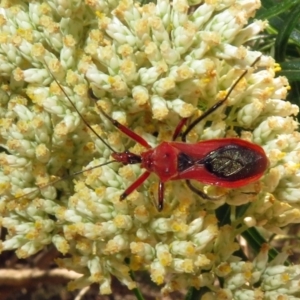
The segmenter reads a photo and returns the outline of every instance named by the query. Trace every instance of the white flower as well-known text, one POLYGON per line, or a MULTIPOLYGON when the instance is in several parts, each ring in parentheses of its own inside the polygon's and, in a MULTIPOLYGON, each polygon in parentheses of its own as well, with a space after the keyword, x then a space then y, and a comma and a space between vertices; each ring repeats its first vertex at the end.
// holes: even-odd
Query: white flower
POLYGON ((111 293, 111 276, 115 276, 130 289, 136 288, 136 284, 130 276, 129 270, 147 270, 155 284, 165 284, 161 290, 166 293, 192 286, 197 288, 213 286, 217 276, 225 277, 225 286, 216 295, 242 299, 241 290, 251 297, 261 294, 254 290, 246 291, 246 287, 261 278, 266 295, 271 295, 270 289, 283 287, 287 293, 296 294, 298 268, 288 267, 282 271, 277 265, 265 268, 266 260, 250 262, 236 262, 233 254, 239 247, 234 238, 249 226, 262 226, 275 232, 281 227, 300 220, 297 209, 299 204, 299 157, 300 135, 296 132, 297 124, 292 117, 298 113, 298 107, 282 100, 286 97, 288 82, 283 78, 274 78, 276 65, 271 58, 241 45, 262 30, 266 24, 260 21, 245 25, 261 3, 255 0, 206 1, 190 12, 187 0, 161 0, 141 6, 131 0, 115 1, 48 1, 27 5, 6 5, 0 19, 0 74, 4 81, 1 87, 0 131, 1 145, 6 151, 0 154, 0 207, 2 225, 8 229, 8 234, 0 246, 2 251, 16 249, 19 256, 24 258, 35 253, 52 242, 61 253, 69 256, 57 261, 58 265, 84 274, 81 278, 69 284, 70 289, 80 288, 95 282, 100 284, 100 294, 111 293), (195 127, 187 137, 189 143, 206 139, 239 136, 263 147, 271 163, 262 180, 240 189, 224 190, 198 184, 199 188, 221 198, 216 201, 203 200, 187 188, 183 181, 166 182, 164 194, 164 209, 161 213, 156 210, 158 183, 156 176, 152 175, 123 201, 118 200, 123 191, 143 173, 139 164, 124 166, 114 162, 98 168, 93 167, 112 161, 112 152, 103 141, 107 143, 116 151, 128 150, 138 153, 145 152, 144 148, 118 132, 98 108, 145 139, 153 148, 163 141, 171 141, 174 130, 182 118, 197 117, 223 97, 246 69, 247 73, 230 94, 225 104, 195 127), (219 228, 214 210, 226 202, 232 206, 232 225, 219 228), (250 206, 236 221, 234 207, 246 203, 250 206), (86 168, 95 168, 79 175, 73 180, 58 180, 86 168), (90 87, 99 100, 96 105, 87 95, 90 87), (66 94, 90 126, 86 126, 69 101, 66 94), (291 291, 286 290, 286 281, 292 285, 291 291), (52 80, 54 76, 63 90, 52 80), (259 57, 255 66, 250 66, 259 57))

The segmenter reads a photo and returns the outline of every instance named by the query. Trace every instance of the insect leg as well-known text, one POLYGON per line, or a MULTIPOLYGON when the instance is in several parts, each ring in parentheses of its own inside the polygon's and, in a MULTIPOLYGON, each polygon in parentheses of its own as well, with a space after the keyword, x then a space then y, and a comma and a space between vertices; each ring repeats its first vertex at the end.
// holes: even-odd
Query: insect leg
MULTIPOLYGON (((142 138, 142 137, 131 130, 117 121, 118 120, 115 120, 107 114, 104 111, 98 104, 97 106, 98 108, 105 117, 117 128, 123 133, 141 145, 148 149, 152 148, 151 147, 146 140, 142 138)), ((91 89, 89 89, 89 96, 94 100, 98 100, 93 93, 91 89)))
POLYGON ((145 171, 140 177, 139 176, 135 182, 134 182, 121 194, 120 198, 121 202, 123 200, 130 194, 135 190, 141 185, 142 185, 145 180, 149 177, 150 173, 151 172, 145 171))
MULTIPOLYGON (((186 129, 183 133, 182 136, 182 141, 185 142, 186 142, 186 137, 191 130, 200 122, 217 109, 224 104, 234 89, 237 85, 248 72, 248 70, 247 68, 233 84, 230 88, 225 97, 216 103, 202 114, 202 115, 195 119, 186 129)), ((258 58, 257 57, 253 63, 252 63, 250 67, 252 67, 258 62, 261 57, 260 55, 258 58)))
POLYGON ((206 200, 217 200, 223 196, 224 195, 213 197, 209 196, 205 193, 194 186, 192 184, 190 180, 186 180, 186 183, 190 190, 198 195, 202 198, 206 200))
POLYGON ((176 128, 174 132, 172 137, 172 141, 175 141, 176 139, 179 135, 183 127, 186 123, 188 119, 189 118, 182 118, 176 128))
POLYGON ((202 198, 208 200, 213 200, 214 198, 209 197, 207 194, 202 191, 198 189, 194 186, 191 184, 190 180, 186 180, 186 183, 190 190, 198 195, 202 198))
POLYGON ((158 192, 158 211, 162 211, 163 207, 164 195, 164 183, 160 181, 159 183, 158 192))

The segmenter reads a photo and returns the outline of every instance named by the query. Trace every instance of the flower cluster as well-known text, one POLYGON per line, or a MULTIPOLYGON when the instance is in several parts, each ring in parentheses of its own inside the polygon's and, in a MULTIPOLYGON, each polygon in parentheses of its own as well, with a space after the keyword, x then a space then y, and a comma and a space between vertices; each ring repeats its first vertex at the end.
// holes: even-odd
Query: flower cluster
POLYGON ((246 25, 260 5, 258 0, 196 1, 190 7, 187 0, 162 0, 142 6, 130 0, 116 1, 35 1, 31 2, 2 0, 3 13, 0 17, 0 37, 1 113, 0 140, 3 151, 0 155, 0 201, 1 223, 8 231, 7 239, 0 244, 1 250, 16 249, 18 256, 25 258, 53 243, 62 254, 68 254, 68 258, 58 260, 58 264, 83 274, 81 278, 71 283, 69 288, 79 288, 95 282, 100 284, 100 293, 111 293, 111 275, 115 276, 131 289, 137 286, 129 274, 129 270, 147 270, 155 283, 162 284, 165 293, 191 286, 198 288, 205 286, 212 287, 217 276, 225 278, 226 287, 218 292, 238 296, 247 283, 263 277, 262 293, 272 287, 273 292, 283 286, 290 294, 295 292, 285 287, 289 284, 295 284, 292 277, 275 285, 271 278, 275 274, 297 274, 297 267, 276 272, 264 261, 263 265, 234 262, 233 253, 239 248, 234 239, 243 227, 262 226, 275 232, 282 226, 300 221, 300 214, 295 208, 300 200, 299 189, 299 157, 300 135, 296 131, 297 125, 292 116, 298 114, 298 107, 285 101, 288 83, 285 78, 275 76, 276 65, 272 59, 242 45, 263 29, 267 23, 259 21, 246 25), (224 97, 225 93, 247 68, 247 73, 231 93, 225 105, 194 128, 188 137, 188 142, 216 138, 237 136, 262 146, 270 161, 269 169, 261 180, 244 188, 225 191, 199 184, 207 193, 222 195, 216 202, 205 201, 190 191, 183 182, 167 182, 164 196, 165 208, 160 214, 156 208, 158 181, 154 175, 123 201, 119 201, 120 194, 143 172, 138 164, 124 166, 114 163, 87 171, 71 180, 57 180, 80 170, 105 163, 110 160, 111 151, 84 123, 69 101, 66 94, 90 126, 116 151, 129 150, 140 154, 144 149, 120 133, 97 109, 97 105, 112 117, 140 135, 153 147, 164 141, 169 141, 176 126, 181 119, 198 115, 224 97), (226 202, 233 207, 249 202, 248 211, 231 225, 218 228, 215 209, 226 202), (87 94, 90 87, 99 100, 96 105, 87 94), (256 66, 249 67, 259 57, 256 66))

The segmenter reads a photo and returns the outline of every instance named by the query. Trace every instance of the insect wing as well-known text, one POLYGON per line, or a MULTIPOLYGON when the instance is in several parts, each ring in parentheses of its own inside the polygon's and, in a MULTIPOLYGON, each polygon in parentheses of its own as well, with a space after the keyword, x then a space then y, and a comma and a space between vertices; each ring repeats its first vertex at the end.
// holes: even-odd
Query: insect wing
POLYGON ((230 188, 237 188, 248 184, 257 180, 262 176, 268 165, 268 160, 263 149, 258 145, 240 139, 232 138, 224 138, 204 141, 193 144, 173 143, 173 146, 181 151, 178 160, 179 174, 172 180, 183 179, 192 179, 207 184, 220 186, 230 188))

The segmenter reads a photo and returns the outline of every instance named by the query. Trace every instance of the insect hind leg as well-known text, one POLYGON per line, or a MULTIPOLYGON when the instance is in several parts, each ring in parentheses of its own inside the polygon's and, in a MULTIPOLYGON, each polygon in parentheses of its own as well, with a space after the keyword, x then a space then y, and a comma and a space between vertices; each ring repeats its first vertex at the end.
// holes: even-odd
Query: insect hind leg
POLYGON ((210 196, 209 196, 205 193, 197 188, 193 185, 192 184, 190 180, 186 180, 186 183, 190 190, 201 197, 202 198, 206 200, 217 200, 224 196, 223 195, 214 197, 210 196))

